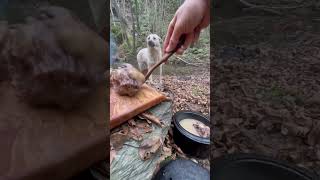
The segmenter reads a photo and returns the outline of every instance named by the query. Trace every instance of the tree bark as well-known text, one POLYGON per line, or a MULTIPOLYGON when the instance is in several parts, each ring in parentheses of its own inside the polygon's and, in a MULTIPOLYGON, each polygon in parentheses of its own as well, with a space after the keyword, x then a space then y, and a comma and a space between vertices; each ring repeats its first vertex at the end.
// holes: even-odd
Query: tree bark
POLYGON ((136 37, 135 33, 136 35, 135 20, 134 15, 134 11, 132 3, 132 1, 130 0, 129 3, 131 12, 132 22, 132 30, 133 44, 132 53, 134 53, 136 48, 136 43, 135 40, 136 42, 136 37))
POLYGON ((112 9, 113 9, 111 5, 110 7, 110 10, 113 24, 115 26, 116 25, 115 22, 115 16, 112 9))
POLYGON ((118 2, 116 0, 112 0, 112 4, 114 8, 116 13, 119 17, 118 17, 120 21, 122 32, 126 41, 127 41, 127 44, 130 48, 131 46, 131 44, 128 38, 127 32, 128 26, 128 24, 124 16, 120 10, 118 2))
POLYGON ((137 32, 140 32, 140 28, 139 17, 139 5, 137 0, 135 0, 135 12, 137 27, 137 32))

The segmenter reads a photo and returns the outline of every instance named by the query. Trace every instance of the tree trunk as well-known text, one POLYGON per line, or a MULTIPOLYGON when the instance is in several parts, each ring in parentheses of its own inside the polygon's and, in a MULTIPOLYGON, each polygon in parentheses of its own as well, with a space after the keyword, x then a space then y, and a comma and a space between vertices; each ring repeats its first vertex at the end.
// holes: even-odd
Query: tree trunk
POLYGON ((115 26, 116 25, 115 22, 115 17, 114 19, 115 16, 112 9, 112 6, 110 6, 110 10, 113 24, 115 26))
POLYGON ((140 28, 139 17, 139 5, 137 0, 135 0, 135 12, 137 27, 137 32, 141 33, 140 32, 140 28))
POLYGON ((132 20, 132 30, 133 44, 132 53, 134 53, 136 48, 136 41, 135 43, 136 39, 136 34, 135 36, 136 32, 135 23, 134 12, 132 2, 131 0, 129 2, 131 14, 132 20))
POLYGON ((163 33, 163 29, 164 27, 162 26, 167 26, 163 23, 165 22, 164 15, 164 8, 165 0, 161 0, 160 2, 161 12, 160 10, 161 23, 160 21, 161 25, 159 28, 160 32, 159 33, 161 37, 162 38, 164 34, 163 33))
POLYGON ((129 41, 127 33, 128 26, 128 22, 127 24, 126 20, 123 15, 119 8, 119 5, 116 0, 112 0, 112 4, 115 10, 115 13, 120 17, 118 17, 120 21, 122 32, 126 41, 127 41, 127 44, 130 48, 131 46, 130 41, 129 41))
POLYGON ((154 26, 154 33, 158 33, 157 25, 159 22, 158 21, 158 17, 157 19, 159 10, 157 4, 158 1, 154 1, 154 22, 153 20, 154 26))
POLYGON ((153 29, 152 24, 153 26, 152 22, 152 18, 149 4, 153 3, 149 1, 147 1, 147 6, 146 7, 148 18, 148 23, 150 26, 149 32, 150 31, 151 33, 153 29))
POLYGON ((112 4, 114 8, 116 13, 119 17, 118 17, 120 21, 123 25, 124 26, 127 28, 128 26, 128 24, 123 14, 120 10, 119 5, 116 0, 112 0, 112 4))

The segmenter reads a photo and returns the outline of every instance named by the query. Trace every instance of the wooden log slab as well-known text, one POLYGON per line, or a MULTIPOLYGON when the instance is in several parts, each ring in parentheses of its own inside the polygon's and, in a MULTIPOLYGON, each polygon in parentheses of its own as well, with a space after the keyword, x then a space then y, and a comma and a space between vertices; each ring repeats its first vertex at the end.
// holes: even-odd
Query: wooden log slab
POLYGON ((106 100, 107 94, 105 91, 107 87, 101 87, 78 108, 70 112, 47 108, 37 108, 31 107, 18 99, 16 95, 15 89, 11 87, 9 83, 0 83, 0 160, 0 179, 9 179, 40 180, 44 179, 48 180, 61 179, 65 179, 75 175, 89 167, 95 163, 108 158, 109 154, 107 148, 109 144, 107 118, 106 108, 108 104, 106 100))
POLYGON ((160 103, 166 99, 166 97, 165 96, 149 86, 145 84, 144 84, 136 95, 132 97, 126 96, 122 96, 118 95, 111 87, 110 94, 110 128, 112 129, 118 126, 139 114, 160 103))

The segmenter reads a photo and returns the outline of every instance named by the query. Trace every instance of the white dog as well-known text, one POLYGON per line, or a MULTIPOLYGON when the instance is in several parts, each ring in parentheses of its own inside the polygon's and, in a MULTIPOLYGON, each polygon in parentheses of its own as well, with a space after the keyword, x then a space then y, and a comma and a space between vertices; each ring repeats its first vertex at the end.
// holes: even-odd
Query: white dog
MULTIPOLYGON (((137 56, 137 60, 139 67, 140 71, 143 71, 147 69, 149 70, 155 63, 161 60, 162 56, 161 43, 161 39, 158 35, 154 34, 151 34, 146 38, 147 48, 142 49, 138 52, 137 56)), ((162 65, 160 65, 160 84, 162 84, 162 65)), ((153 75, 150 75, 150 79, 151 83, 153 81, 152 76, 153 75)))

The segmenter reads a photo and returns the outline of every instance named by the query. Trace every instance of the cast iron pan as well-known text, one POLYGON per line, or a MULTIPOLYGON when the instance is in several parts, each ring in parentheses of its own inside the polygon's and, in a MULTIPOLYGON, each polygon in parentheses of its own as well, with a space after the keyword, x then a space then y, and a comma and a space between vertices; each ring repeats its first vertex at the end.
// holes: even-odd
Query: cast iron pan
POLYGON ((169 162, 161 168, 152 180, 208 180, 210 179, 210 175, 208 170, 202 167, 194 162, 190 160, 181 159, 177 159, 169 162))
POLYGON ((174 125, 173 132, 173 138, 175 143, 181 148, 183 152, 191 156, 199 158, 208 158, 210 153, 210 138, 205 138, 194 135, 186 130, 181 126, 179 122, 184 119, 189 118, 197 120, 201 122, 210 127, 210 122, 207 117, 200 113, 191 111, 180 111, 175 114, 174 113, 173 120, 174 125))
POLYGON ((213 160, 213 168, 211 168, 211 178, 215 180, 319 180, 319 176, 315 172, 291 165, 285 162, 280 161, 266 157, 258 155, 248 154, 236 154, 232 155, 229 155, 213 160))

